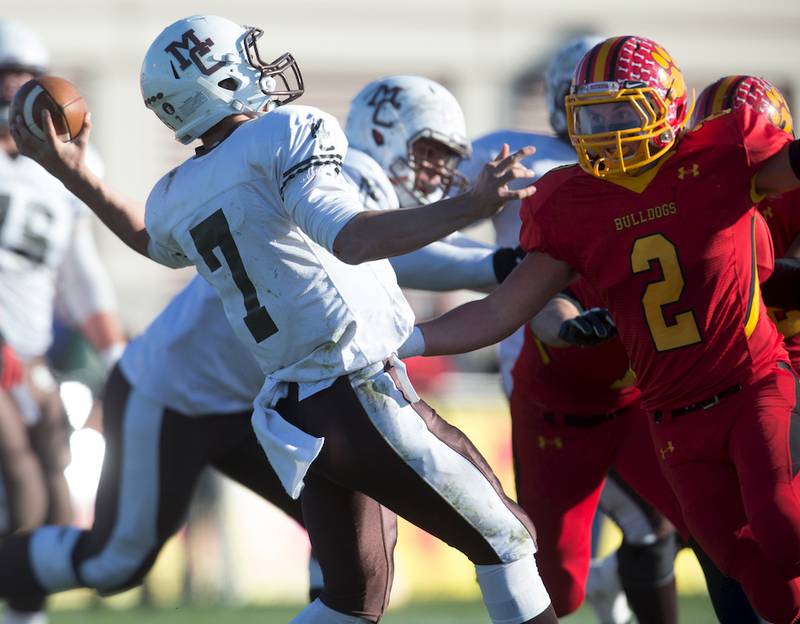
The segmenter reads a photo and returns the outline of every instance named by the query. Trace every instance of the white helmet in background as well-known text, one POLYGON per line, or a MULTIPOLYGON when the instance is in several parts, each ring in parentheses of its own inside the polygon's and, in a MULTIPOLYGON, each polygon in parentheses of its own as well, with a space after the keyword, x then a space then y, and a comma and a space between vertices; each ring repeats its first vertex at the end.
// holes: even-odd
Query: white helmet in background
POLYGON ((49 53, 40 38, 22 24, 18 22, 6 19, 0 19, 0 70, 24 71, 37 75, 47 71, 49 64, 49 53))
POLYGON ((471 152, 463 113, 454 96, 440 84, 426 78, 415 76, 391 76, 370 83, 357 94, 351 103, 345 130, 349 145, 370 155, 385 171, 395 187, 401 206, 407 207, 434 202, 447 195, 453 187, 466 187, 468 180, 456 170, 462 159, 468 158, 471 152), (445 147, 446 158, 435 167, 429 162, 417 162, 414 145, 421 139, 427 139, 445 147), (422 170, 438 179, 435 189, 422 189, 418 179, 422 170))
MULTIPOLYGON (((2 18, 0 22, 0 71, 23 72, 38 75, 47 71, 49 64, 49 56, 48 51, 39 37, 19 22, 2 18)), ((6 88, 0 92, 0 126, 8 126, 10 98, 6 88)))
POLYGON ((239 25, 227 19, 209 15, 196 15, 177 21, 165 29, 151 45, 147 52, 141 69, 140 86, 146 106, 155 112, 160 120, 175 131, 175 138, 183 144, 191 143, 224 118, 237 113, 254 114, 294 100, 303 93, 303 80, 295 60, 288 52, 268 64, 262 59, 257 42, 263 33, 260 29, 239 25))
POLYGON ((578 63, 588 51, 604 39, 600 37, 590 36, 584 36, 572 40, 558 50, 551 59, 546 69, 544 77, 546 102, 548 107, 550 124, 556 134, 563 137, 568 137, 565 104, 565 98, 569 93, 574 72, 578 63))

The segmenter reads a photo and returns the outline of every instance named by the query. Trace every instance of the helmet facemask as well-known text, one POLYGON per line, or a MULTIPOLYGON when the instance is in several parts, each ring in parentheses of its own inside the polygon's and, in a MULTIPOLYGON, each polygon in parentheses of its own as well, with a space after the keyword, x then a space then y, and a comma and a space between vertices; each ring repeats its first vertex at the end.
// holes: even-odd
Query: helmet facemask
POLYGON ((598 82, 574 87, 571 94, 566 98, 567 122, 570 139, 578 154, 579 163, 584 170, 598 178, 627 174, 634 174, 657 160, 672 147, 676 139, 676 132, 669 120, 671 116, 681 118, 683 113, 673 114, 658 91, 641 83, 598 82))
POLYGON ((457 170, 462 160, 467 154, 463 147, 454 144, 450 138, 430 129, 423 129, 408 141, 406 156, 397 159, 389 165, 389 172, 392 183, 398 191, 402 191, 401 204, 406 206, 432 203, 453 193, 459 194, 465 191, 469 183, 467 178, 457 170))
POLYGON ((300 97, 304 91, 304 85, 301 73, 294 57, 288 52, 269 63, 263 60, 259 51, 257 41, 263 34, 263 30, 253 27, 248 27, 248 31, 244 38, 244 53, 249 64, 260 72, 258 82, 261 92, 269 98, 268 107, 270 109, 290 102, 300 97))

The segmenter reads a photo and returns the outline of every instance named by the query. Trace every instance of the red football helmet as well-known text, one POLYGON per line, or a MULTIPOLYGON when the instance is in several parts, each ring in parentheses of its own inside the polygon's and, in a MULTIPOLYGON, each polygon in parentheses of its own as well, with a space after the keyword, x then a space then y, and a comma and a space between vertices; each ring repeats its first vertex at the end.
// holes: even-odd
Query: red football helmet
POLYGON ((672 146, 689 116, 687 89, 681 72, 667 51, 654 41, 637 36, 622 36, 607 39, 594 47, 585 55, 576 68, 570 95, 566 99, 568 130, 570 138, 577 151, 580 165, 587 172, 598 177, 632 174, 663 156, 672 146))
POLYGON ((721 78, 705 88, 697 98, 697 103, 689 125, 693 128, 699 125, 703 120, 711 115, 742 106, 748 106, 757 112, 765 115, 773 125, 793 136, 793 122, 787 102, 778 89, 770 82, 760 77, 744 75, 733 75, 721 78))

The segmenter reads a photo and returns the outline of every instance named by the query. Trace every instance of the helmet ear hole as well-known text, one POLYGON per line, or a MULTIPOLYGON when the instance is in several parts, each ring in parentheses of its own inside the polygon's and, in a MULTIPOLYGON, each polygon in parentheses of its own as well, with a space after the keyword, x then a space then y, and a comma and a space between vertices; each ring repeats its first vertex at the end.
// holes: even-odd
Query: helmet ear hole
POLYGON ((372 132, 372 137, 375 142, 377 146, 382 146, 385 141, 384 137, 382 133, 376 129, 372 129, 371 134, 372 132))
POLYGON ((228 77, 218 82, 217 85, 222 88, 231 91, 236 91, 239 86, 239 81, 232 77, 228 77))

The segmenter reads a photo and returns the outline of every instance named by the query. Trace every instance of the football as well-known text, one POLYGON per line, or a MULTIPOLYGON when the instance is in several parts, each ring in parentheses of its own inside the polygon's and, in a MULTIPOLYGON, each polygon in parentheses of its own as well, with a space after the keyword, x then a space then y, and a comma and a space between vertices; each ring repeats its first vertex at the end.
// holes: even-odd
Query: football
POLYGON ((10 114, 12 119, 21 116, 26 127, 40 140, 45 141, 45 134, 42 124, 42 114, 45 109, 50 111, 56 132, 61 140, 65 142, 71 141, 82 129, 86 108, 85 101, 77 88, 67 80, 54 76, 39 76, 25 83, 16 94, 12 102, 10 114))

